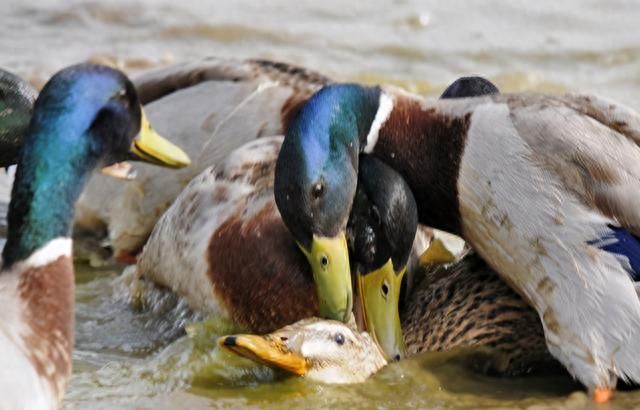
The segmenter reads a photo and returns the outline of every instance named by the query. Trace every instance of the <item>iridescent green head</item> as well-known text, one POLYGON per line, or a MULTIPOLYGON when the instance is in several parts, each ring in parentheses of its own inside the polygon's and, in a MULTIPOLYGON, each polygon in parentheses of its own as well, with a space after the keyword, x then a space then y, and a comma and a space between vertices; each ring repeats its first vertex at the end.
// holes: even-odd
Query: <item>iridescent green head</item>
POLYGON ((25 258, 52 239, 69 236, 75 202, 92 170, 99 166, 106 167, 135 156, 174 167, 189 165, 188 157, 179 149, 161 138, 150 129, 146 123, 136 92, 130 80, 120 71, 99 65, 81 64, 64 69, 53 76, 44 87, 35 103, 32 119, 26 132, 14 183, 8 218, 8 239, 2 254, 5 267, 25 258))
POLYGON ((347 247, 345 237, 345 229, 357 183, 359 139, 366 137, 377 110, 380 89, 376 88, 366 88, 351 83, 325 87, 309 99, 289 126, 277 161, 274 186, 276 203, 284 221, 311 264, 319 298, 321 317, 345 321, 352 309, 352 290, 347 247))

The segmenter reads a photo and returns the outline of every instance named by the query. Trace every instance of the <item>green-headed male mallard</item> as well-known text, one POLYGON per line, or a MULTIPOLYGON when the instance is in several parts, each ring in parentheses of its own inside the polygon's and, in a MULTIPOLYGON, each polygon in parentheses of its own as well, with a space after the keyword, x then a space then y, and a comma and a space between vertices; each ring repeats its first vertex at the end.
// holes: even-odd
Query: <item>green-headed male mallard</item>
POLYGON ((55 74, 44 87, 35 103, 33 114, 23 142, 8 212, 8 238, 2 254, 3 262, 0 274, 0 300, 3 306, 0 323, 0 407, 8 409, 57 409, 70 373, 73 342, 74 274, 72 261, 70 232, 75 202, 93 168, 102 167, 115 176, 121 169, 116 164, 132 156, 141 160, 172 167, 186 166, 189 162, 185 153, 152 131, 146 122, 133 85, 121 72, 106 67, 85 64, 70 67, 55 74))
MULTIPOLYGON (((553 96, 530 94, 497 95, 475 98, 442 100, 426 99, 389 87, 366 87, 354 84, 338 84, 325 87, 308 100, 288 129, 276 167, 275 198, 284 221, 302 248, 313 249, 320 243, 341 242, 355 194, 359 155, 364 152, 380 158, 404 176, 417 199, 420 222, 462 236, 502 277, 535 308, 543 321, 547 343, 552 354, 593 393, 595 401, 607 401, 618 378, 640 382, 640 361, 636 359, 635 348, 640 342, 640 302, 636 288, 640 270, 640 212, 636 205, 640 188, 640 116, 632 110, 604 98, 586 95, 553 96)), ((329 263, 343 264, 340 251, 328 255, 329 263)), ((333 316, 339 318, 342 306, 337 306, 333 316)))
POLYGON ((4 70, 0 69, 0 167, 6 167, 16 163, 18 159, 19 150, 21 146, 24 133, 29 123, 32 114, 33 104, 37 95, 37 91, 28 83, 15 75, 4 70))

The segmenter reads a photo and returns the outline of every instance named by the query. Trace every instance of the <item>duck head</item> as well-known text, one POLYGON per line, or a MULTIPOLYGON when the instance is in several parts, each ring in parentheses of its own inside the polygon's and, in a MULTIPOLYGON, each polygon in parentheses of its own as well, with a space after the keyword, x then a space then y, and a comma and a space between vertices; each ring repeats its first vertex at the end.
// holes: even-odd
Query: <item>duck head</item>
POLYGON ((0 167, 6 167, 17 162, 20 148, 22 144, 23 137, 32 115, 33 105, 37 95, 37 92, 30 84, 9 72, 0 69, 0 167))
POLYGON ((309 99, 288 127, 276 165, 274 187, 275 199, 283 220, 310 263, 317 290, 321 316, 330 319, 345 321, 352 310, 352 288, 345 229, 356 190, 359 155, 359 137, 365 138, 377 111, 379 90, 350 84, 325 87, 309 99))
POLYGON ((3 252, 3 260, 5 268, 28 256, 41 245, 57 237, 69 237, 74 204, 92 170, 97 167, 106 168, 106 172, 115 176, 127 176, 121 172, 127 168, 112 166, 128 159, 134 159, 175 168, 189 165, 189 158, 182 150, 161 137, 150 128, 146 120, 133 85, 123 73, 105 66, 82 64, 63 69, 53 76, 45 85, 35 103, 32 117, 25 136, 12 193, 8 219, 8 239, 3 252))
POLYGON ((491 81, 479 76, 470 76, 466 77, 460 77, 447 87, 440 97, 441 99, 474 97, 478 96, 494 94, 498 94, 499 90, 491 81))
POLYGON ((244 334, 221 337, 218 342, 220 346, 239 355, 274 368, 319 382, 341 384, 362 382, 387 364, 384 356, 373 339, 365 332, 358 332, 353 321, 348 324, 336 321, 324 320, 317 318, 307 318, 263 336, 244 334))
POLYGON ((418 214, 415 199, 408 185, 400 175, 381 161, 364 153, 360 158, 359 169, 359 181, 351 214, 347 226, 347 235, 350 254, 351 267, 355 274, 359 304, 355 309, 361 314, 367 330, 377 342, 390 360, 399 360, 404 354, 404 345, 398 307, 402 280, 404 276, 418 225, 418 214))

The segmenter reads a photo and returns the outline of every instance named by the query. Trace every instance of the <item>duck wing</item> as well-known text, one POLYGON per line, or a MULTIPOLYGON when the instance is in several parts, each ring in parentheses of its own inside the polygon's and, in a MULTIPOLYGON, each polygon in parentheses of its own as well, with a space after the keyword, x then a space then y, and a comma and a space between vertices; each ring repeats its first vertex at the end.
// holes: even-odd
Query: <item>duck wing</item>
POLYGON ((630 109, 596 96, 570 95, 556 97, 537 95, 504 95, 477 107, 474 111, 462 168, 461 191, 465 197, 462 212, 468 217, 464 229, 468 240, 501 275, 536 308, 543 321, 549 349, 564 365, 588 387, 611 386, 616 376, 640 381, 640 363, 636 358, 636 347, 640 342, 640 303, 635 289, 639 244, 636 237, 640 231, 640 210, 636 205, 640 200, 640 117, 630 109))
POLYGON ((640 115, 629 108, 600 97, 585 95, 569 95, 556 98, 538 97, 538 102, 522 108, 513 103, 512 121, 519 133, 532 149, 533 154, 531 158, 555 176, 561 184, 559 188, 572 193, 576 199, 606 220, 609 228, 603 232, 604 246, 628 256, 635 265, 640 265, 640 243, 638 239, 640 233, 640 185, 640 115), (615 239, 620 243, 619 247, 612 246, 611 241, 615 239))

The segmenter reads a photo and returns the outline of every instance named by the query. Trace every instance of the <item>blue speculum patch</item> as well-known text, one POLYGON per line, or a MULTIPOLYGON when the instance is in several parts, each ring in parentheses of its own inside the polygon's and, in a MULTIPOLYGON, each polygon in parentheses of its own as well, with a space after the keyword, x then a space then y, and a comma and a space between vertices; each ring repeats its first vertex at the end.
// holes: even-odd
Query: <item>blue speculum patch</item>
POLYGON ((603 250, 620 256, 624 261, 624 266, 634 281, 640 281, 640 238, 639 238, 623 228, 610 225, 608 225, 609 231, 603 236, 596 240, 588 241, 588 244, 596 246, 603 250))

